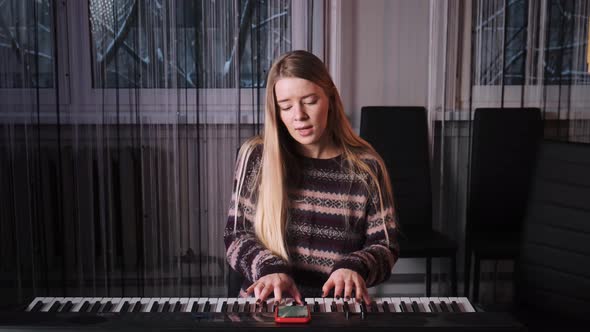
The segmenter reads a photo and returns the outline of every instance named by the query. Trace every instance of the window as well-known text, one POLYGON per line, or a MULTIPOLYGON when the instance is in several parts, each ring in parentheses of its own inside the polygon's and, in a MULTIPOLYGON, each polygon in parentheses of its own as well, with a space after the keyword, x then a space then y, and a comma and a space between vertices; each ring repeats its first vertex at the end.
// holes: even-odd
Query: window
POLYGON ((2 61, 0 68, 0 88, 52 88, 54 84, 54 54, 53 50, 54 40, 54 33, 53 2, 49 0, 28 1, 14 0, 0 1, 0 57, 2 61))
POLYGON ((588 62, 589 53, 588 51, 589 5, 586 1, 564 0, 533 1, 523 0, 509 0, 491 1, 479 0, 474 3, 472 21, 474 28, 474 68, 475 72, 474 85, 484 86, 537 84, 542 72, 545 85, 571 84, 576 85, 588 84, 590 80, 588 62), (526 57, 528 45, 532 53, 530 57, 526 57), (526 73, 526 66, 530 67, 530 74, 526 73), (531 81, 526 82, 526 74, 531 81), (546 8, 538 8, 545 4, 546 8))
POLYGON ((242 0, 238 1, 190 0, 173 1, 167 0, 152 1, 130 0, 89 0, 89 17, 91 33, 92 61, 92 88, 236 88, 235 82, 239 81, 242 88, 265 86, 266 70, 277 55, 291 48, 291 0, 242 0))
POLYGON ((590 83, 590 76, 588 64, 588 23, 588 1, 560 0, 552 0, 547 3, 548 9, 548 33, 547 45, 545 46, 544 83, 548 85, 569 84, 581 85, 590 83))

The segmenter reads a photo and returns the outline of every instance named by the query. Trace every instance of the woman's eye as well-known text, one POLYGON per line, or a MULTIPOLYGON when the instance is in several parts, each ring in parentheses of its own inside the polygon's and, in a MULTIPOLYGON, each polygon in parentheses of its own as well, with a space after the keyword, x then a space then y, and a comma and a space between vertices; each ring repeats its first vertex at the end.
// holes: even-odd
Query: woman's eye
POLYGON ((291 109, 292 107, 293 106, 290 106, 286 107, 282 107, 281 110, 283 111, 287 111, 291 109))
POLYGON ((314 100, 304 103, 307 105, 315 105, 317 103, 317 99, 315 100, 314 100))

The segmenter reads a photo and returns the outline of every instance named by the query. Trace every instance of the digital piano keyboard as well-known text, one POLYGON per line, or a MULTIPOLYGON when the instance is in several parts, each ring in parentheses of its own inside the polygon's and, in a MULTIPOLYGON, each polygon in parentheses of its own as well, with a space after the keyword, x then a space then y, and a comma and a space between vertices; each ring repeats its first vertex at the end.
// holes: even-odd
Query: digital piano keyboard
MULTIPOLYGON (((238 328, 242 330, 256 330, 272 328, 303 328, 310 331, 334 328, 349 331, 366 331, 373 328, 382 331, 522 331, 525 327, 507 313, 477 311, 466 297, 375 297, 370 304, 358 303, 353 299, 349 301, 329 298, 306 298, 303 305, 308 306, 312 316, 311 323, 286 325, 275 323, 273 311, 276 305, 272 299, 257 304, 253 299, 235 298, 150 298, 128 297, 119 298, 39 297, 29 303, 24 311, 0 313, 0 330, 102 330, 169 330, 228 331, 238 328)), ((286 299, 284 305, 298 305, 290 299, 286 299)))

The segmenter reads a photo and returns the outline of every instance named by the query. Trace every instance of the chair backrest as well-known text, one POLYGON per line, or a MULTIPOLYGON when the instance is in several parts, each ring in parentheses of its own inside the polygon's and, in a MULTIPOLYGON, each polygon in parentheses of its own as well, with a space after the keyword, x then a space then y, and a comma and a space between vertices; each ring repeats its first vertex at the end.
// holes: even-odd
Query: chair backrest
POLYGON ((386 165, 391 178, 398 219, 402 229, 406 229, 432 227, 432 194, 430 172, 428 129, 425 107, 366 106, 361 109, 361 117, 360 136, 370 143, 382 157, 386 165))
POLYGON ((520 234, 523 222, 530 185, 531 174, 534 166, 535 156, 539 142, 542 136, 543 125, 540 110, 535 108, 481 108, 475 110, 472 131, 472 142, 470 164, 470 179, 467 214, 467 233, 476 232, 494 232, 520 234))
POLYGON ((535 312, 539 317, 544 314, 548 317, 566 317, 581 320, 590 320, 590 312, 590 144, 543 141, 541 144, 523 231, 523 241, 516 271, 515 289, 516 301, 525 312, 535 312))

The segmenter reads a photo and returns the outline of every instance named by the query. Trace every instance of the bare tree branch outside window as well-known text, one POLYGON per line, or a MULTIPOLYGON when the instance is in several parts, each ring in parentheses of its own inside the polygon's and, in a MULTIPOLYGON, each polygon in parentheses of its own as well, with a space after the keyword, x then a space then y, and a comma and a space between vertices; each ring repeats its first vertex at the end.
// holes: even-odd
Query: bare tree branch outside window
POLYGON ((290 0, 235 0, 231 1, 197 0, 89 0, 89 12, 93 51, 93 87, 101 88, 234 88, 239 74, 240 87, 261 87, 265 85, 266 72, 277 55, 291 48, 291 30, 290 26, 291 6, 290 0))
POLYGON ((0 57, 3 63, 0 69, 0 88, 50 88, 54 86, 54 62, 53 43, 54 39, 53 2, 49 0, 26 1, 18 0, 0 0, 0 57))

